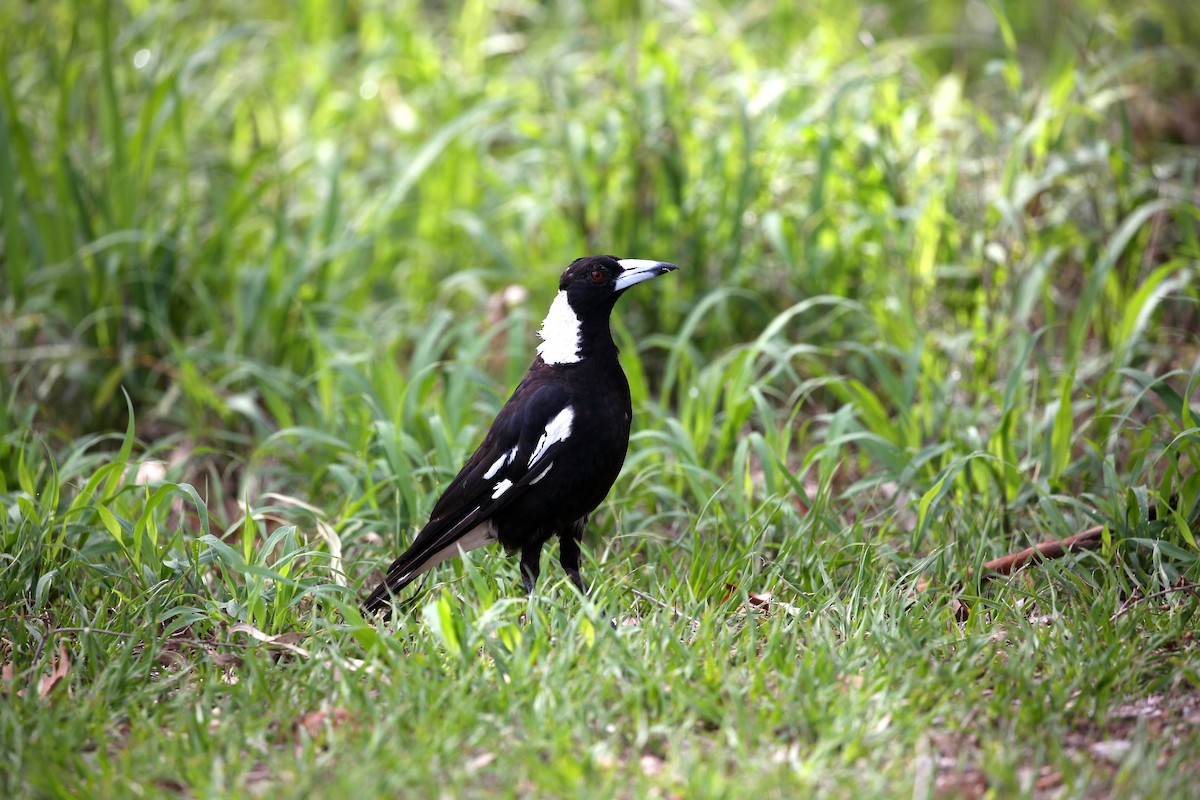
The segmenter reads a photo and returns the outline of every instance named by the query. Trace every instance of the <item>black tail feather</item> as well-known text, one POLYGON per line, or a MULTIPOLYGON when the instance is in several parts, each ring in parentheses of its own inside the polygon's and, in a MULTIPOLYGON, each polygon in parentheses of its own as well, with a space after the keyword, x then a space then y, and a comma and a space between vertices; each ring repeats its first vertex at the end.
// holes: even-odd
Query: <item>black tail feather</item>
POLYGON ((414 547, 405 552, 390 565, 386 577, 360 605, 364 613, 372 614, 389 608, 392 598, 397 596, 422 573, 421 565, 429 556, 425 548, 414 547))
POLYGON ((458 515, 457 519, 450 520, 444 519, 433 520, 418 535, 410 547, 389 566, 385 578, 360 605, 364 613, 372 614, 378 611, 388 609, 392 598, 397 596, 431 566, 429 562, 461 538, 466 530, 477 521, 478 506, 471 513, 458 515))

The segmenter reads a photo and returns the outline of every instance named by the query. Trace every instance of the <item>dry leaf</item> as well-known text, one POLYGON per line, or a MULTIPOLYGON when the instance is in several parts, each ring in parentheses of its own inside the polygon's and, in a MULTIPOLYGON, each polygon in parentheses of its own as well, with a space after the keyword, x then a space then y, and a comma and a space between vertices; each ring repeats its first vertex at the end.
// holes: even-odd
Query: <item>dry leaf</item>
POLYGON ((470 760, 466 766, 468 772, 475 772, 485 767, 497 758, 496 754, 492 752, 483 752, 470 760))
POLYGON ((339 727, 351 718, 350 712, 344 709, 338 708, 331 710, 320 710, 307 713, 298 719, 294 726, 297 731, 304 731, 311 737, 316 738, 324 729, 327 719, 333 729, 339 727))
POLYGON ((653 778, 659 776, 664 769, 665 763, 663 759, 651 754, 643 754, 639 760, 639 766, 643 774, 648 777, 653 778))
POLYGON ((1063 779, 1062 774, 1045 764, 1039 771, 1039 775, 1034 784, 1035 791, 1046 792, 1059 788, 1063 783, 1063 779))
POLYGON ((234 653, 224 652, 216 648, 207 650, 209 658, 214 666, 220 667, 233 666, 240 666, 242 661, 241 656, 234 653))
POLYGON ((752 592, 748 594, 748 601, 751 606, 761 608, 768 611, 772 600, 772 593, 768 592, 756 593, 752 592))
POLYGON ((970 607, 965 602, 961 601, 958 597, 954 597, 951 602, 951 607, 954 615, 957 622, 964 623, 968 621, 970 616, 970 607))
POLYGON ((772 592, 753 592, 748 594, 748 602, 751 607, 767 612, 771 611, 773 606, 775 610, 781 611, 794 616, 801 614, 800 609, 792 605, 775 599, 772 592))
POLYGON ((296 721, 295 726, 297 731, 306 731, 310 737, 314 737, 320 733, 328 715, 328 711, 320 710, 319 711, 311 712, 305 714, 296 721))
POLYGON ((287 646, 296 645, 304 639, 304 634, 297 632, 289 632, 271 637, 271 644, 282 646, 287 646))
POLYGON ((173 668, 184 669, 190 666, 190 662, 186 654, 181 650, 181 646, 178 642, 167 640, 162 646, 157 655, 156 660, 162 666, 169 669, 173 668))
POLYGON ((294 632, 273 636, 269 635, 252 625, 245 623, 239 623, 230 628, 231 633, 245 633, 254 639, 270 646, 285 650, 301 657, 311 657, 309 651, 294 644, 303 639, 302 635, 294 632))
POLYGON ((63 678, 67 677, 70 667, 70 662, 68 653, 64 644, 60 643, 56 654, 51 654, 51 670, 49 674, 42 676, 39 687, 39 698, 45 698, 63 678))

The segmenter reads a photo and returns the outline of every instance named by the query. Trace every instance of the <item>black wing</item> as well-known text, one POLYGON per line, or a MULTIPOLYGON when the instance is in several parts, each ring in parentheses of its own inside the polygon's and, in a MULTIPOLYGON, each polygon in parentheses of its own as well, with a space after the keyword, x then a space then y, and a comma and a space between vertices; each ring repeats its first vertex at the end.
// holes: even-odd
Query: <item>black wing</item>
POLYGON ((499 413, 481 444, 435 504, 429 521, 406 551, 389 566, 386 578, 362 604, 369 613, 383 607, 390 596, 396 594, 428 568, 456 554, 460 543, 468 550, 486 542, 488 530, 476 530, 494 514, 520 497, 547 474, 557 454, 571 436, 575 411, 564 388, 553 384, 533 384, 527 380, 522 382, 499 413))

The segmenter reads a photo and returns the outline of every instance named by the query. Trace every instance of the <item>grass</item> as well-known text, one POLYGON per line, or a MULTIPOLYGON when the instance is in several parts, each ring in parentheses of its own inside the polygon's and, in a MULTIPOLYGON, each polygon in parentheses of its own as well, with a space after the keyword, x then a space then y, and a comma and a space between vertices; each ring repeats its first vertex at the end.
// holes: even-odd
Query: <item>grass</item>
POLYGON ((340 3, 89 3, 58 1, 0 8, 0 265, 0 792, 9 797, 322 795, 696 797, 1191 796, 1200 759, 1198 610, 1200 494, 1197 151, 1195 17, 1187 3, 924 4, 340 3), (410 538, 526 367, 557 274, 571 257, 595 251, 677 262, 681 270, 622 301, 615 327, 635 400, 635 433, 623 475, 589 529, 585 567, 594 595, 581 599, 550 562, 535 596, 521 597, 515 562, 481 552, 435 571, 390 624, 360 618, 353 601, 410 538), (996 580, 980 569, 991 558, 1100 525, 1103 546, 996 580))

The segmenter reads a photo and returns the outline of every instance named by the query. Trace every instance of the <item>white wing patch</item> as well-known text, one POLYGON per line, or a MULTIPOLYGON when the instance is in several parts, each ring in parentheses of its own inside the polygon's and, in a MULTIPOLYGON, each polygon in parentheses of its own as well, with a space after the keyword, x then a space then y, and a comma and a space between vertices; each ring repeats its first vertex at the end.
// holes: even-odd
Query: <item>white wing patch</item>
POLYGON ((538 334, 543 341, 536 349, 546 364, 576 363, 582 359, 579 352, 580 336, 580 321, 569 303, 566 292, 560 290, 554 300, 538 334))
POLYGON ((555 443, 566 440, 569 436, 572 429, 574 414, 571 406, 567 406, 549 421, 529 460, 528 466, 533 466, 545 453, 555 443))
POLYGON ((537 483, 543 479, 549 472, 552 467, 554 462, 551 462, 539 475, 532 480, 530 482, 528 485, 531 486, 537 483))
POLYGON ((494 488, 493 494, 491 495, 492 499, 497 499, 513 485, 512 481, 506 478, 497 483, 494 488))
POLYGON ((497 459, 482 476, 486 480, 490 479, 495 476, 502 467, 512 462, 519 446, 515 446, 497 459))

